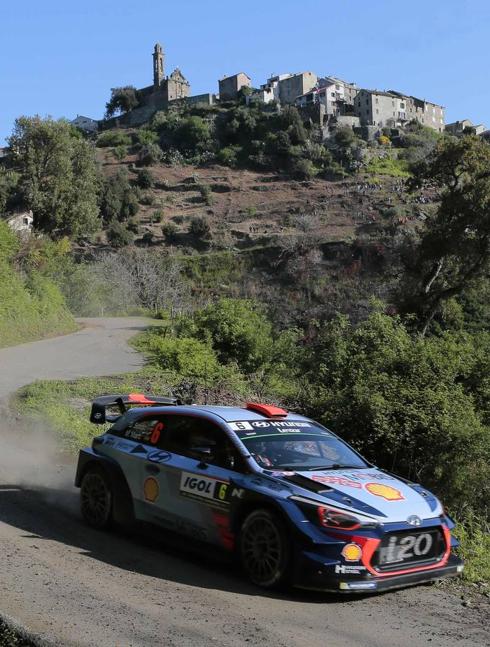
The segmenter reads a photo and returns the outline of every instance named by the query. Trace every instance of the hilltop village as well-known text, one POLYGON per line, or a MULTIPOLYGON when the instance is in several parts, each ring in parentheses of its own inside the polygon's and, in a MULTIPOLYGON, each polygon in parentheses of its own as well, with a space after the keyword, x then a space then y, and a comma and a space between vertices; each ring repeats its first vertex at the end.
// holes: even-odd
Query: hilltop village
POLYGON ((445 124, 445 107, 429 100, 393 90, 367 89, 333 76, 319 76, 313 72, 285 73, 272 76, 257 88, 253 87, 251 77, 243 71, 218 79, 218 94, 210 93, 191 95, 191 85, 178 67, 167 76, 165 72, 165 54, 162 46, 157 42, 152 53, 153 67, 153 85, 136 90, 137 106, 121 115, 102 122, 80 115, 71 122, 83 130, 95 132, 102 127, 126 126, 137 127, 147 123, 156 112, 169 109, 183 104, 190 106, 212 106, 218 103, 232 102, 243 96, 247 104, 258 102, 265 104, 293 105, 322 128, 326 139, 339 126, 351 127, 366 140, 374 139, 384 128, 403 128, 406 124, 415 121, 438 132, 447 132, 457 135, 469 130, 478 135, 490 136, 490 132, 482 124, 476 125, 466 119, 449 124, 445 124))

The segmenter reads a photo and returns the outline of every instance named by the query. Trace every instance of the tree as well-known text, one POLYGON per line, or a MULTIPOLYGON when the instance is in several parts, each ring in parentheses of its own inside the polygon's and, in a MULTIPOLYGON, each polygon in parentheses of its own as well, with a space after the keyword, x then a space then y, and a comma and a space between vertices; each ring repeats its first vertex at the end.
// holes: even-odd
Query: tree
POLYGON ((415 167, 411 187, 417 189, 429 185, 439 190, 439 205, 435 216, 427 220, 418 245, 411 253, 413 260, 409 269, 412 281, 402 287, 404 294, 400 298, 401 310, 406 313, 415 313, 420 323, 421 333, 425 335, 429 326, 444 302, 459 295, 488 273, 490 257, 490 146, 478 137, 468 136, 460 139, 452 139, 441 142, 430 156, 415 167))
POLYGON ((400 319, 376 312, 357 327, 341 316, 319 328, 314 343, 303 352, 303 366, 299 366, 305 386, 297 391, 304 401, 299 405, 313 417, 319 419, 379 466, 425 484, 444 494, 447 504, 488 505, 490 437, 484 424, 488 421, 489 389, 481 380, 481 371, 488 371, 489 339, 480 341, 462 333, 447 333, 439 337, 424 338, 411 335, 400 319))
POLYGON ((122 221, 126 221, 130 218, 136 215, 139 209, 138 201, 134 191, 129 182, 126 170, 120 170, 117 174, 106 179, 103 185, 101 200, 101 208, 103 217, 107 221, 117 220, 122 221))
POLYGON ((79 132, 64 120, 42 119, 36 116, 32 118, 22 117, 16 120, 12 136, 8 139, 12 154, 12 164, 20 176, 19 187, 23 202, 33 211, 35 228, 53 236, 63 236, 80 237, 94 232, 99 225, 98 191, 99 179, 93 145, 83 139, 79 132))
POLYGON ((137 90, 132 86, 123 86, 125 87, 111 88, 111 98, 107 103, 105 117, 108 118, 114 116, 117 112, 122 114, 134 109, 139 105, 139 100, 137 90))

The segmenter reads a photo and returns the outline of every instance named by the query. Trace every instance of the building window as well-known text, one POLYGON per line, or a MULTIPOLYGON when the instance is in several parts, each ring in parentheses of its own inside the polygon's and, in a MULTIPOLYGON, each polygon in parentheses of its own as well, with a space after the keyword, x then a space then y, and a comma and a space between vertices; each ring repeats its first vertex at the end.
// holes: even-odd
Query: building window
POLYGON ((379 114, 379 109, 376 109, 376 114, 379 114))
POLYGON ((379 101, 377 97, 376 97, 375 101, 377 105, 379 102, 379 101))
POLYGON ((331 92, 331 96, 334 97, 335 97, 335 92, 331 92))
POLYGON ((404 102, 401 102, 400 104, 400 108, 404 109, 405 107, 405 106, 404 102))

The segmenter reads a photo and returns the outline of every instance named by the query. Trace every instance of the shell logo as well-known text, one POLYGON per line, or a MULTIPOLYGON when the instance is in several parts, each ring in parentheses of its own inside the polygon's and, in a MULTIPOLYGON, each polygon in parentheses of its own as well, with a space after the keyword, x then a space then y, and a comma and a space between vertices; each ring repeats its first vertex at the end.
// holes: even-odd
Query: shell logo
POLYGON ((358 544, 354 543, 349 543, 344 546, 341 552, 342 555, 346 561, 355 562, 359 561, 362 556, 362 548, 358 544))
POLYGON ((157 479, 150 477, 145 480, 143 489, 144 491, 144 496, 145 500, 153 504, 157 499, 159 495, 159 485, 157 479))
POLYGON ((388 486, 384 484, 374 483, 369 483, 365 485, 365 489, 372 494, 376 496, 379 496, 389 501, 395 501, 404 500, 404 497, 398 489, 388 486))

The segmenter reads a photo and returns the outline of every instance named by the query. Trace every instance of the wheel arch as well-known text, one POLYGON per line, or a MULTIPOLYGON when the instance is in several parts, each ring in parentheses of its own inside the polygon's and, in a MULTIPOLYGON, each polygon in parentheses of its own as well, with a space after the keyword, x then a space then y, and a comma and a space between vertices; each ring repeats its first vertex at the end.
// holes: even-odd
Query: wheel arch
POLYGON ((116 461, 106 456, 96 453, 91 449, 85 449, 80 451, 75 482, 75 487, 80 487, 84 476, 90 470, 95 468, 102 471, 109 480, 112 488, 113 500, 113 508, 112 512, 114 522, 124 525, 131 524, 135 519, 133 500, 126 478, 122 469, 116 461))
POLYGON ((280 503, 271 498, 258 495, 253 495, 246 498, 242 501, 234 506, 231 512, 230 525, 231 531, 236 535, 238 535, 241 527, 247 516, 256 510, 264 509, 274 513, 278 516, 288 529, 294 529, 294 524, 280 503))

